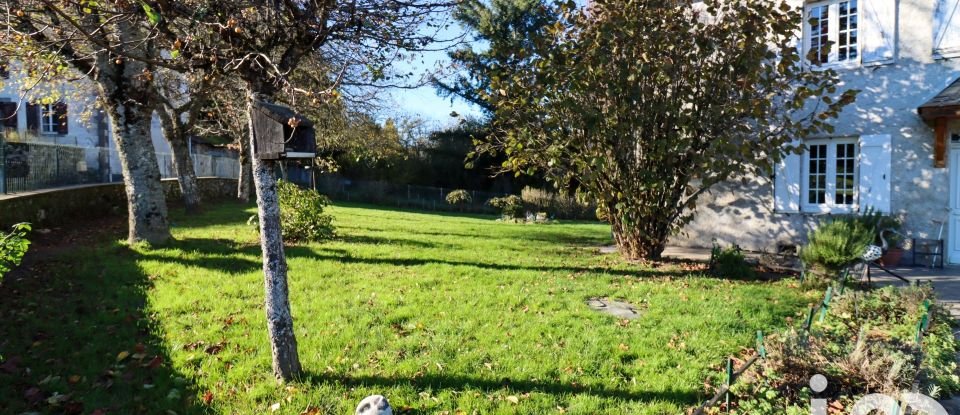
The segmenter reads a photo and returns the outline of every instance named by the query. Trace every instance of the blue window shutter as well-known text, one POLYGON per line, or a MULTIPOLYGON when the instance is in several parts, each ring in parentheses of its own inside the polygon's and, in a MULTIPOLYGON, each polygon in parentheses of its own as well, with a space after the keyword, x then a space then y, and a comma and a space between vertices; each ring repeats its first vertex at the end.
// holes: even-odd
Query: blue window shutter
POLYGON ((933 53, 939 56, 960 54, 960 0, 936 0, 936 5, 933 16, 933 53))
POLYGON ((860 153, 859 166, 859 207, 861 212, 872 206, 878 212, 891 213, 891 181, 892 145, 890 135, 864 135, 859 138, 860 153))
MULTIPOLYGON (((802 155, 790 153, 785 155, 775 168, 774 185, 774 211, 778 213, 800 213, 800 207, 801 171, 802 155)), ((793 142, 791 146, 799 146, 799 142, 793 142)))
POLYGON ((859 4, 861 8, 860 15, 859 29, 862 62, 865 65, 890 63, 894 59, 897 9, 897 0, 861 0, 859 4))

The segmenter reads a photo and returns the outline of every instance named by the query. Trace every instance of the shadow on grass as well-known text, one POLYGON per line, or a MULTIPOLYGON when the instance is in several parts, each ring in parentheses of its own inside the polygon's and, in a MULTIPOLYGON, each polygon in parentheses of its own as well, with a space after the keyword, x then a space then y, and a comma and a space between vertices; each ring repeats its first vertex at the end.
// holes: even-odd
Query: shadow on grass
MULTIPOLYGON (((428 210, 412 208, 399 208, 395 206, 380 204, 361 203, 342 201, 335 201, 334 205, 339 207, 358 208, 394 212, 410 213, 432 215, 443 217, 479 219, 487 219, 494 220, 498 217, 494 214, 484 213, 463 212, 434 210, 428 210)), ((415 219, 404 218, 400 219, 395 218, 394 220, 409 221, 418 221, 415 219)), ((374 217, 373 215, 361 215, 374 217)))
POLYGON ((461 261, 432 258, 428 259, 416 258, 374 258, 345 255, 334 255, 322 254, 308 247, 286 247, 287 257, 299 257, 330 261, 348 264, 386 265, 393 266, 421 266, 438 264, 443 265, 472 267, 496 271, 518 271, 559 272, 573 274, 579 273, 612 274, 637 278, 646 278, 684 275, 685 271, 677 270, 638 269, 621 269, 602 267, 556 266, 534 266, 499 263, 491 263, 476 261, 461 261))
POLYGON ((428 249, 431 248, 445 248, 456 249, 457 245, 453 244, 432 242, 406 238, 386 238, 367 235, 343 235, 336 238, 342 242, 351 243, 377 245, 392 245, 400 247, 411 247, 428 249))
POLYGON ((600 246, 612 244, 612 239, 608 237, 595 237, 579 235, 574 235, 564 232, 559 232, 549 228, 554 225, 529 225, 515 224, 519 228, 514 232, 510 232, 508 236, 501 236, 501 237, 479 234, 473 234, 458 232, 450 232, 413 229, 409 230, 408 233, 418 235, 464 238, 490 238, 495 239, 500 238, 505 239, 527 241, 534 243, 545 242, 553 244, 577 246, 600 246))
POLYGON ((438 375, 428 374, 413 378, 396 378, 377 376, 354 376, 307 372, 304 377, 304 381, 315 385, 324 384, 343 385, 349 387, 367 387, 388 388, 409 386, 417 390, 448 390, 461 391, 467 389, 475 389, 487 393, 506 390, 522 394, 537 392, 558 396, 585 395, 625 401, 642 402, 664 401, 674 403, 682 407, 695 404, 704 397, 692 391, 674 391, 654 392, 626 390, 593 385, 588 387, 540 381, 511 379, 506 378, 499 380, 451 375, 438 375))
MULTIPOLYGON (((597 274, 611 274, 639 278, 663 277, 670 276, 676 277, 686 274, 680 270, 636 269, 621 269, 602 267, 555 266, 523 265, 474 261, 462 261, 432 258, 377 258, 353 256, 347 250, 323 247, 316 248, 308 246, 289 246, 284 249, 288 258, 303 258, 347 264, 360 264, 413 267, 438 264, 443 265, 472 267, 496 271, 517 271, 560 272, 570 274, 588 273, 597 274)), ((188 252, 198 252, 200 256, 175 256, 162 254, 158 252, 149 252, 141 254, 141 258, 160 261, 172 261, 182 265, 235 273, 250 272, 260 269, 263 265, 258 261, 240 257, 236 254, 260 256, 260 247, 256 245, 247 245, 218 239, 189 238, 178 241, 174 246, 188 252)))
POLYGON ((147 293, 152 283, 136 264, 136 255, 125 247, 106 239, 98 243, 74 246, 36 247, 29 254, 28 265, 8 274, 0 289, 0 414, 35 413, 89 414, 98 410, 112 414, 155 413, 199 414, 205 412, 196 402, 197 391, 189 381, 169 365, 171 361, 156 324, 147 311, 147 293))

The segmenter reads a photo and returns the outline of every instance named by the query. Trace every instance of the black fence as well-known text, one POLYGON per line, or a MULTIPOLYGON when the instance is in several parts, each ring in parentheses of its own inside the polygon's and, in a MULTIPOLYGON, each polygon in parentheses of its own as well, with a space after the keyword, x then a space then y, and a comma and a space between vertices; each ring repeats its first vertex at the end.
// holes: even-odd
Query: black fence
POLYGON ((110 182, 113 178, 110 167, 109 149, 30 143, 7 142, 0 146, 0 175, 5 179, 0 181, 0 193, 12 193, 81 184, 110 182))
MULTIPOLYGON (((454 205, 447 203, 446 198, 450 192, 458 189, 450 188, 397 184, 379 181, 365 181, 348 179, 338 175, 325 174, 316 176, 312 183, 305 182, 304 178, 297 177, 296 182, 306 186, 312 186, 318 191, 336 200, 376 204, 404 208, 426 210, 496 214, 500 212, 486 203, 490 198, 507 196, 507 193, 501 193, 467 190, 470 195, 470 202, 454 205)), ((310 180, 309 176, 305 179, 310 180)))
MULTIPOLYGON (((105 183, 122 181, 122 173, 118 155, 115 150, 103 147, 89 147, 29 142, 1 142, 0 147, 0 194, 30 191, 75 185, 105 183)), ((238 161, 234 158, 199 154, 193 154, 195 173, 201 177, 218 177, 237 178, 239 171, 238 161)), ((168 154, 157 153, 157 157, 162 178, 176 177, 172 165, 172 157, 168 154)))

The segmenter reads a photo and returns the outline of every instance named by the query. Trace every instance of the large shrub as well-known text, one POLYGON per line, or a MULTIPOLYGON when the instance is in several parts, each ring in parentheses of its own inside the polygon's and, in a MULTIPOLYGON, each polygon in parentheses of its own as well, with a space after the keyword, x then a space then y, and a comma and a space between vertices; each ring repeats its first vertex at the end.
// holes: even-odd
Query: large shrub
POLYGON ((313 190, 303 189, 292 183, 280 180, 278 184, 278 189, 281 219, 282 236, 289 241, 318 241, 334 237, 334 227, 332 223, 332 216, 324 213, 324 208, 330 204, 330 200, 325 196, 313 190))
POLYGON ((486 202, 491 206, 500 210, 501 214, 504 219, 518 219, 524 217, 524 205, 523 200, 518 196, 512 195, 502 197, 492 198, 486 202))
POLYGON ((468 204, 472 202, 472 198, 469 192, 465 190, 461 189, 457 189, 452 191, 447 194, 445 199, 448 204, 455 206, 461 205, 468 204))
POLYGON ((808 244, 801 249, 800 256, 804 263, 819 275, 828 277, 836 275, 843 269, 860 261, 862 256, 869 245, 873 244, 875 237, 874 228, 866 226, 857 216, 844 216, 823 222, 810 234, 808 244))
POLYGON ((580 201, 575 197, 543 190, 527 186, 522 189, 521 194, 521 198, 524 203, 539 212, 546 212, 555 218, 570 219, 596 219, 596 206, 586 203, 580 201))
POLYGON ((19 265, 23 257, 29 248, 30 242, 26 237, 32 226, 28 223, 20 223, 13 226, 10 233, 0 234, 0 279, 15 266, 19 265))

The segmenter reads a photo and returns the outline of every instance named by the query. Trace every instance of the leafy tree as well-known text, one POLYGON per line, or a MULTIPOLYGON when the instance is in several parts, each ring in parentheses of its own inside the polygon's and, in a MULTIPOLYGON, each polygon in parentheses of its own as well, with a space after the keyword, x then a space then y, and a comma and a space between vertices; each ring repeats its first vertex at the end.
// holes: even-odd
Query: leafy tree
MULTIPOLYGON (((154 77, 154 82, 158 104, 156 112, 161 123, 163 134, 171 149, 173 165, 177 178, 186 212, 195 213, 199 211, 201 202, 193 160, 190 154, 189 140, 198 133, 197 124, 199 123, 203 106, 211 97, 213 90, 213 76, 203 73, 186 74, 159 67, 154 77)), ((240 115, 234 112, 234 116, 240 115)))
POLYGON ((451 60, 461 71, 450 80, 435 78, 433 82, 439 92, 448 96, 455 96, 480 107, 488 113, 494 113, 494 107, 488 98, 491 82, 494 78, 509 76, 519 67, 525 65, 533 57, 532 53, 538 50, 534 44, 547 35, 546 30, 559 20, 558 8, 551 6, 548 1, 540 0, 467 0, 460 4, 454 14, 454 18, 472 33, 480 49, 468 44, 448 53, 451 60))
POLYGON ((39 0, 6 0, 3 7, 7 12, 2 24, 0 47, 5 57, 35 69, 40 78, 69 66, 96 84, 102 106, 110 116, 113 135, 119 154, 128 201, 129 230, 128 242, 163 243, 170 238, 166 204, 161 183, 158 163, 150 135, 151 117, 156 103, 152 82, 156 66, 161 63, 151 27, 160 19, 147 3, 125 2, 90 3, 81 1, 51 2, 39 0))
POLYGON ((732 177, 769 174, 784 150, 797 151, 791 140, 834 131, 829 122, 855 98, 856 91, 837 92, 837 74, 829 70, 806 71, 793 44, 803 13, 782 1, 756 0, 714 1, 692 4, 673 0, 623 1, 599 0, 580 10, 572 0, 560 3, 563 18, 548 29, 551 36, 533 43, 532 59, 508 77, 492 77, 486 98, 495 106, 496 133, 478 147, 481 152, 501 152, 510 158, 504 167, 515 172, 546 174, 558 187, 573 186, 596 202, 611 225, 621 253, 628 258, 659 259, 668 237, 692 217, 698 197, 714 185, 732 177))
MULTIPOLYGON (((307 100, 335 101, 339 94, 337 88, 349 68, 365 67, 359 74, 371 84, 386 80, 389 66, 403 56, 403 52, 427 47, 434 39, 424 27, 433 25, 434 16, 449 9, 453 2, 422 0, 380 0, 292 2, 222 0, 198 0, 189 2, 158 2, 156 11, 157 43, 173 51, 170 58, 183 60, 193 67, 211 66, 236 79, 241 84, 247 110, 249 143, 254 143, 253 112, 257 102, 292 101, 294 96, 307 100), (305 74, 300 69, 313 62, 324 62, 325 54, 347 57, 356 64, 323 74, 320 78, 334 80, 324 88, 301 89, 292 80, 305 74)), ((286 262, 280 225, 281 218, 275 175, 277 161, 252 157, 252 174, 257 196, 265 286, 267 323, 273 360, 273 372, 278 379, 291 380, 300 376, 301 368, 289 305, 286 262)))

